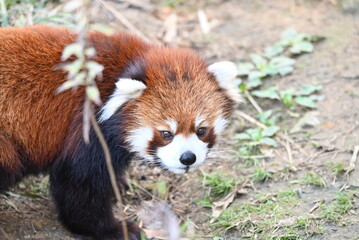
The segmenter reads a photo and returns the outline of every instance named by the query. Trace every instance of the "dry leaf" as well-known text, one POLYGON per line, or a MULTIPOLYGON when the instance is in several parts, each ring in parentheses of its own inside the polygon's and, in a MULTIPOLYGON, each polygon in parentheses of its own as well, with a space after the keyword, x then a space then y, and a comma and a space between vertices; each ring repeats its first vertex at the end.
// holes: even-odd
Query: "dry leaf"
POLYGON ((238 194, 245 194, 246 192, 241 186, 240 184, 236 184, 235 189, 232 191, 219 201, 213 202, 212 211, 212 218, 210 222, 211 223, 213 223, 221 214, 234 200, 234 199, 237 195, 238 194))

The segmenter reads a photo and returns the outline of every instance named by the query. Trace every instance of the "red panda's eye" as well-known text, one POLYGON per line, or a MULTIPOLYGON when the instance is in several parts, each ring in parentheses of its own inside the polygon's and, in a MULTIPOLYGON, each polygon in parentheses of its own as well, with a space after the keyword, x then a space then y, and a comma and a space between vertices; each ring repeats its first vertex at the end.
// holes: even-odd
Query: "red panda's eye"
POLYGON ((166 140, 172 140, 173 138, 173 134, 171 132, 167 131, 161 131, 161 136, 166 140))
POLYGON ((200 136, 200 138, 205 136, 207 133, 207 128, 205 127, 200 127, 197 131, 197 133, 196 133, 199 138, 200 136))

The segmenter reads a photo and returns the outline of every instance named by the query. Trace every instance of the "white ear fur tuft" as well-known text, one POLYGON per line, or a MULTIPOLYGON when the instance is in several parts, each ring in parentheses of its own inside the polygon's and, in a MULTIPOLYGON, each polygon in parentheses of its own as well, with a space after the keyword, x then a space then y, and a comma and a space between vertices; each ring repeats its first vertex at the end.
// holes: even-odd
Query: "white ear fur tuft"
POLYGON ((123 94, 131 96, 132 95, 137 95, 134 97, 138 97, 137 94, 139 93, 141 94, 146 87, 141 81, 136 80, 128 78, 121 78, 123 79, 118 79, 120 80, 116 82, 116 86, 117 88, 115 92, 115 94, 118 89, 120 92, 120 94, 123 94))
POLYGON ((224 62, 219 62, 212 64, 208 67, 208 71, 214 74, 218 83, 220 87, 226 90, 229 95, 232 99, 233 100, 238 103, 243 102, 243 100, 241 96, 238 91, 238 86, 236 86, 235 81, 236 77, 238 74, 238 70, 235 64, 231 62, 227 61, 222 61, 224 62))
POLYGON ((116 82, 116 88, 114 92, 102 108, 100 112, 101 112, 100 119, 99 117, 99 122, 102 122, 108 120, 116 111, 119 108, 124 104, 130 100, 139 97, 146 88, 146 87, 141 81, 135 80, 128 78, 123 78, 116 82))

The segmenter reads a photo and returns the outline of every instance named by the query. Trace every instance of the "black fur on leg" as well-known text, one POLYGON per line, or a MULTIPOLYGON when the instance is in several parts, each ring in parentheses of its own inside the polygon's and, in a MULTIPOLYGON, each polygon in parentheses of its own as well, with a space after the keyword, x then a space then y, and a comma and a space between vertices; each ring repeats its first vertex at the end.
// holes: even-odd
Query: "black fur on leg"
POLYGON ((5 169, 4 167, 0 166, 0 193, 7 191, 10 187, 14 186, 21 178, 21 176, 19 173, 17 177, 17 175, 5 169))
MULTIPOLYGON (((73 153, 68 153, 57 160, 55 164, 51 166, 50 175, 51 190, 57 207, 59 212, 59 218, 68 230, 83 237, 87 237, 98 240, 123 240, 122 225, 115 220, 112 211, 112 203, 113 191, 111 185, 103 151, 99 142, 93 131, 90 132, 90 144, 85 144, 81 139, 73 153)), ((118 177, 121 176, 126 168, 132 155, 122 146, 118 133, 118 129, 112 129, 112 125, 103 124, 102 128, 110 150, 114 169, 118 177)), ((129 233, 131 240, 140 239, 140 229, 129 224, 129 233)))

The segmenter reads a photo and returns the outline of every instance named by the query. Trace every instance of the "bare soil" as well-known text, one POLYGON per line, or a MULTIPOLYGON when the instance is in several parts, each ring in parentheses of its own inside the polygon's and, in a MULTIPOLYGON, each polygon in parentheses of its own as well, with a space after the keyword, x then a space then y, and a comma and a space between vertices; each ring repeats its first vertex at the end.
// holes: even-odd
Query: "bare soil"
MULTIPOLYGON (((125 195, 126 214, 129 218, 138 221, 136 214, 142 202, 159 198, 164 199, 171 207, 182 222, 191 219, 196 237, 192 239, 211 239, 215 236, 228 237, 225 239, 241 239, 246 237, 239 231, 235 232, 217 228, 209 224, 211 210, 202 207, 197 201, 203 199, 207 191, 203 186, 202 173, 219 171, 243 180, 243 194, 238 194, 229 208, 256 200, 257 193, 270 193, 280 190, 293 189, 300 194, 300 203, 295 207, 298 214, 309 213, 317 202, 332 202, 337 192, 349 189, 356 191, 359 186, 359 162, 355 162, 354 169, 350 174, 334 176, 327 167, 327 162, 342 162, 347 169, 353 154, 353 148, 359 144, 359 14, 343 12, 335 1, 305 0, 290 1, 286 0, 267 1, 253 0, 215 0, 211 1, 179 1, 175 8, 160 5, 160 1, 125 1, 120 3, 112 2, 116 9, 144 34, 154 41, 167 41, 167 44, 193 48, 210 61, 228 60, 238 63, 248 60, 250 53, 261 53, 264 48, 271 45, 279 40, 281 32, 288 28, 294 28, 301 32, 326 36, 324 41, 315 44, 314 53, 301 55, 297 58, 298 66, 292 74, 284 77, 269 79, 265 84, 269 86, 277 85, 281 89, 292 87, 298 88, 306 84, 323 84, 321 94, 325 96, 316 110, 320 124, 295 134, 289 134, 291 157, 289 157, 288 149, 281 145, 273 150, 267 149, 274 155, 261 163, 276 177, 263 183, 254 183, 249 180, 253 169, 235 155, 239 147, 233 139, 233 135, 252 125, 234 114, 232 124, 223 138, 219 150, 214 152, 205 165, 199 171, 181 176, 176 176, 147 167, 135 162, 129 173, 133 189, 125 195), (314 172, 323 177, 326 187, 321 187, 299 184, 293 184, 293 180, 300 180, 307 172, 314 172), (204 10, 212 27, 210 34, 203 34, 198 23, 197 12, 200 8, 204 10), (162 197, 155 191, 157 182, 166 182, 169 191, 162 197), (175 12, 177 21, 170 20, 175 12), (174 28, 178 30, 171 34, 174 28)), ((0 195, 0 240, 7 239, 73 239, 57 220, 56 212, 48 190, 48 178, 44 176, 29 178, 4 195, 0 195)), ((304 234, 300 239, 359 239, 359 213, 357 208, 358 198, 353 199, 354 208, 344 215, 340 223, 321 221, 321 230, 316 234, 304 234)), ((299 118, 291 117, 283 107, 271 101, 257 101, 265 109, 278 109, 284 113, 284 119, 280 124, 282 128, 290 130, 297 122, 299 118)), ((105 21, 118 29, 126 29, 115 16, 106 14, 99 17, 99 21, 105 21)), ((255 116, 256 112, 249 102, 238 108, 249 115, 255 116)), ((301 116, 309 110, 301 109, 297 111, 301 116)))

